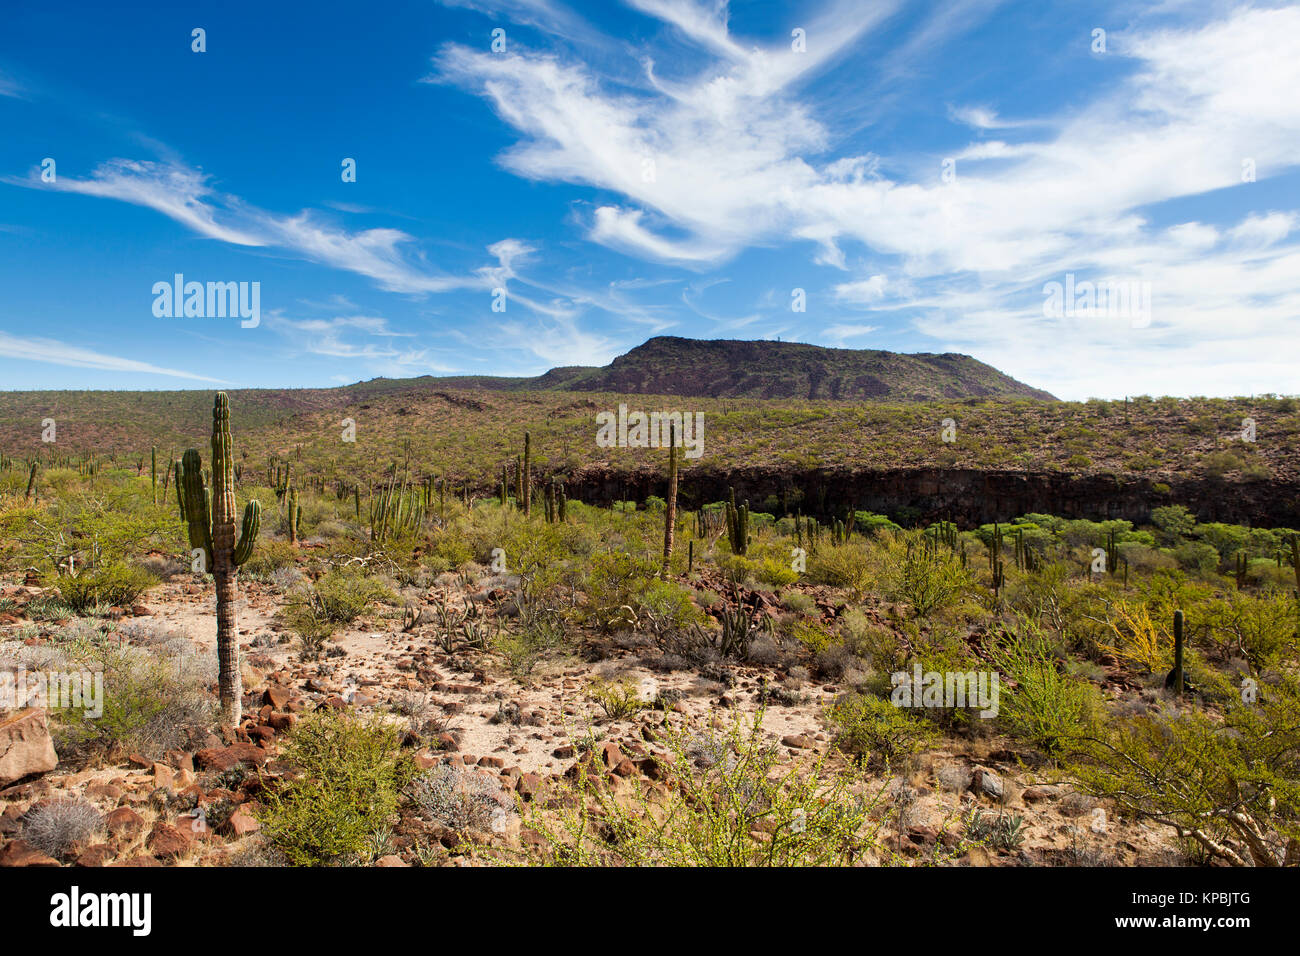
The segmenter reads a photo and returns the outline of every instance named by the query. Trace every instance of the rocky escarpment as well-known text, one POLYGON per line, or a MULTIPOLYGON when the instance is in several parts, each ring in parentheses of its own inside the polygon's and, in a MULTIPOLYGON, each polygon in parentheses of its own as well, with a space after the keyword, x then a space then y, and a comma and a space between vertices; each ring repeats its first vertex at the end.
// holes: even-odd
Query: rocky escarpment
MULTIPOLYGON (((827 517, 850 507, 904 519, 906 523, 950 519, 962 527, 1007 520, 1030 512, 1095 520, 1124 519, 1137 523, 1148 522, 1153 508, 1171 504, 1184 504, 1201 521, 1219 521, 1265 527, 1300 527, 1300 482, 1291 479, 1227 480, 1201 476, 1156 480, 1120 475, 956 469, 814 470, 790 471, 755 468, 707 470, 693 469, 683 473, 679 495, 687 508, 727 498, 730 489, 757 508, 774 499, 779 510, 799 508, 805 514, 827 517)), ((651 469, 623 473, 600 465, 576 471, 567 481, 568 496, 597 505, 664 494, 666 477, 651 469)))

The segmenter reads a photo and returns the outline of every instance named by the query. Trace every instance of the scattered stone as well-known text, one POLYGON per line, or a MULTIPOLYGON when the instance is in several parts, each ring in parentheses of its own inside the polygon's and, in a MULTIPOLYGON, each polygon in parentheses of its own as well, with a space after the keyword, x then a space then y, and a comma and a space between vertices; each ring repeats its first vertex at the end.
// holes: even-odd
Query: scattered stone
POLYGON ((1035 785, 1027 788, 1023 791, 1021 796, 1025 803, 1030 804, 1046 800, 1054 799, 1059 796, 1060 791, 1060 787, 1056 785, 1035 785))

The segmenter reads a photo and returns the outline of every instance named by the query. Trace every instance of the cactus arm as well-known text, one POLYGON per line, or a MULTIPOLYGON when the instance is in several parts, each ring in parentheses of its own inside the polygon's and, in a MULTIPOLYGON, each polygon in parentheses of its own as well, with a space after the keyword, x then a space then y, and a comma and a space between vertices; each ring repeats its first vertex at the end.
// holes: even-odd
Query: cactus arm
POLYGON ((241 533, 232 555, 232 563, 236 566, 241 566, 251 557, 260 529, 260 518, 261 514, 260 503, 256 498, 248 502, 244 511, 241 527, 241 533))
POLYGON ((184 455, 179 467, 178 479, 183 483, 182 508, 188 527, 188 534, 191 547, 204 549, 207 570, 212 571, 213 557, 210 504, 207 494, 199 454, 196 450, 190 449, 184 455))

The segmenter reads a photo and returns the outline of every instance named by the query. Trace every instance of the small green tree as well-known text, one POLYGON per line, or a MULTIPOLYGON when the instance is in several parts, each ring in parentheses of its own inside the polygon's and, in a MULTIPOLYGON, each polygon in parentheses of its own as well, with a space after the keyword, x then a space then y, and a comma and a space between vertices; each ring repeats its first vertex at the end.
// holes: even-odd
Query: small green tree
POLYGON ((1075 741, 1073 775, 1083 790, 1115 802, 1121 813, 1163 825, 1203 848, 1210 856, 1236 866, 1300 865, 1300 694, 1293 679, 1258 688, 1259 699, 1231 702, 1221 720, 1198 710, 1180 709, 1120 719, 1111 723, 1107 731, 1075 741))

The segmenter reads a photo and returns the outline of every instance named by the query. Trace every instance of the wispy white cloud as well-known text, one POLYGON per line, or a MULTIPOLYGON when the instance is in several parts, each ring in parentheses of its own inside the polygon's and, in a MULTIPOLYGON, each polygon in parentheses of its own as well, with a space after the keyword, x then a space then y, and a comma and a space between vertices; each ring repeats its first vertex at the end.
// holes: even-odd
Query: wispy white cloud
POLYGON ((372 374, 395 376, 454 372, 460 370, 455 366, 435 360, 429 348, 399 347, 395 341, 415 339, 415 333, 394 331, 385 317, 361 315, 346 315, 323 318, 292 318, 277 309, 263 318, 267 327, 285 337, 293 349, 312 355, 358 363, 372 374))
POLYGON ((89 349, 42 337, 23 337, 0 331, 0 358, 38 362, 63 366, 95 369, 106 371, 139 373, 164 376, 213 383, 223 383, 223 380, 185 371, 161 367, 137 360, 104 354, 89 349))
POLYGON ((13 78, 0 70, 0 96, 23 99, 21 98, 26 98, 26 92, 20 84, 13 78))
POLYGON ((294 215, 279 215, 247 204, 238 198, 215 190, 206 174, 175 162, 159 162, 116 159, 99 165, 86 180, 60 175, 54 183, 43 183, 35 172, 25 178, 8 177, 2 180, 12 185, 50 189, 121 201, 155 210, 207 238, 242 246, 282 250, 328 267, 366 276, 386 291, 411 294, 438 293, 461 289, 488 288, 505 256, 519 256, 524 249, 516 240, 504 240, 491 247, 499 266, 489 266, 470 274, 449 274, 432 269, 408 253, 416 238, 400 230, 382 227, 351 232, 324 218, 318 211, 306 210, 294 215))
MULTIPOLYGON (((713 61, 687 78, 669 80, 650 67, 651 90, 630 92, 579 60, 555 54, 497 57, 451 44, 436 59, 440 78, 480 92, 520 137, 500 161, 522 177, 590 185, 622 195, 623 203, 601 203, 588 224, 588 238, 633 256, 696 269, 717 264, 745 248, 808 240, 815 262, 854 272, 845 250, 870 249, 873 270, 834 287, 836 300, 911 314, 917 330, 992 357, 1003 354, 1065 395, 1109 383, 1114 392, 1150 368, 1152 357, 1098 327, 1071 334, 1069 352, 1061 348, 1062 330, 1040 316, 1042 283, 1067 272, 1153 281, 1159 315, 1142 347, 1173 356, 1169 368, 1212 357, 1213 326, 1241 328, 1245 312, 1257 338, 1294 362, 1272 386, 1300 388, 1292 328, 1300 313, 1287 287, 1272 280, 1297 253, 1295 208, 1250 213, 1229 227, 1194 221, 1156 227, 1145 210, 1158 204, 1230 188, 1249 190, 1240 173, 1245 159, 1262 179, 1296 167, 1300 160, 1300 59, 1292 55, 1290 38, 1300 35, 1300 8, 1240 6, 1173 27, 1110 32, 1108 54, 1129 64, 1091 99, 1047 119, 1002 120, 996 103, 952 107, 951 117, 983 132, 1016 129, 1018 142, 982 139, 933 157, 910 178, 883 175, 878 154, 824 157, 832 141, 815 102, 793 90, 807 63, 779 46, 757 47, 729 32, 725 3, 684 0, 631 0, 713 61), (940 178, 944 156, 958 158, 955 182, 940 178)), ((937 50, 997 7, 997 0, 962 0, 959 16, 935 13, 878 65, 877 79, 906 75, 922 52, 937 50)), ((1220 384, 1247 369, 1240 363, 1220 384)))
POLYGON ((842 346, 847 340, 858 339, 879 331, 879 326, 863 324, 840 323, 829 327, 823 330, 822 334, 824 338, 842 346))

